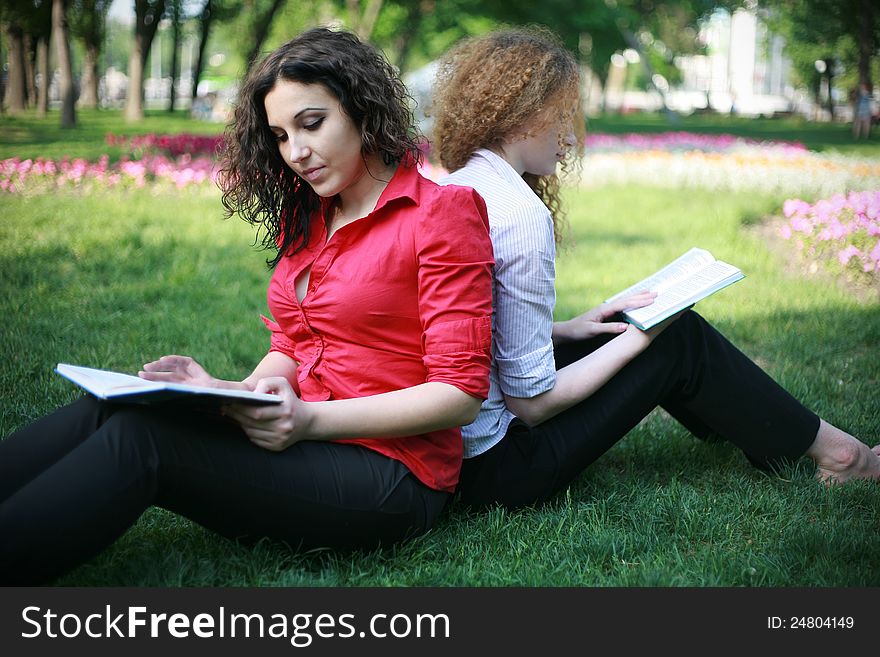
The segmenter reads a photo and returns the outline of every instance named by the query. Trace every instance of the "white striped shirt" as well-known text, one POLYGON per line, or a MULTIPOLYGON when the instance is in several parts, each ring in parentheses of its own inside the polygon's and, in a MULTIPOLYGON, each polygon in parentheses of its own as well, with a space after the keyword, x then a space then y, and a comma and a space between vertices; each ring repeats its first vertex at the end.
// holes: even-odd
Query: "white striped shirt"
POLYGON ((482 148, 473 155, 465 166, 442 179, 440 183, 473 187, 486 201, 495 260, 493 283, 493 336, 489 394, 474 422, 462 428, 465 459, 486 451, 503 438, 514 415, 505 407, 504 394, 516 397, 533 397, 553 388, 557 380, 552 341, 553 313, 555 305, 555 246, 552 219, 547 208, 516 171, 502 157, 482 148))

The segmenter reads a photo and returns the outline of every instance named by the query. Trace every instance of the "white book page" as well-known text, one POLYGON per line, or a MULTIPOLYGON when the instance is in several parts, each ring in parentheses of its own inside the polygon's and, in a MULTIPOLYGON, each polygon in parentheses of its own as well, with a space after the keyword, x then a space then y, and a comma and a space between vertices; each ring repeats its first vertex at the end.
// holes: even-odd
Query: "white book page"
POLYGON ((245 390, 214 388, 177 383, 153 382, 131 375, 110 371, 64 364, 58 364, 56 371, 98 397, 119 396, 143 392, 150 392, 163 390, 197 394, 205 394, 217 397, 228 397, 232 399, 250 399, 274 404, 281 403, 281 398, 276 395, 245 390))
POLYGON ((58 373, 78 383, 90 391, 100 395, 111 393, 115 394, 128 391, 160 389, 161 385, 134 376, 116 372, 63 364, 59 364, 57 368, 58 373))
POLYGON ((660 295, 683 279, 695 272, 714 262, 714 257, 707 251, 697 248, 693 248, 651 276, 622 291, 605 301, 610 302, 645 290, 654 291, 660 295))
POLYGON ((627 315, 636 321, 644 323, 651 318, 662 314, 677 306, 684 307, 704 297, 727 278, 739 274, 739 269, 722 261, 717 261, 681 281, 673 288, 660 293, 651 305, 626 312, 627 315))

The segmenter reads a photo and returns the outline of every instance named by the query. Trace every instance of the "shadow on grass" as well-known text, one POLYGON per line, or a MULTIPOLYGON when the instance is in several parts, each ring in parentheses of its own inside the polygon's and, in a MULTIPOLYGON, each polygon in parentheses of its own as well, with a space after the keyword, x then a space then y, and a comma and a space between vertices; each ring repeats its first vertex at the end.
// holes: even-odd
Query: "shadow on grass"
MULTIPOLYGON (((655 412, 547 505, 515 512, 473 512, 454 504, 431 534, 389 550, 343 554, 319 551, 303 555, 271 540, 252 546, 236 545, 165 511, 151 509, 118 544, 60 582, 67 585, 285 585, 304 586, 363 585, 473 585, 706 586, 875 585, 880 583, 880 487, 862 482, 828 491, 812 480, 813 470, 806 458, 776 474, 755 469, 732 444, 699 442, 663 412, 655 412)), ((768 364, 796 397, 819 400, 827 418, 866 438, 880 438, 876 392, 880 377, 880 318, 874 309, 842 311, 821 321, 800 312, 781 312, 750 320, 773 328, 761 342, 750 344, 745 352, 768 364), (789 326, 800 327, 794 336, 789 326)), ((717 322, 720 331, 735 334, 743 330, 742 322, 717 322)))

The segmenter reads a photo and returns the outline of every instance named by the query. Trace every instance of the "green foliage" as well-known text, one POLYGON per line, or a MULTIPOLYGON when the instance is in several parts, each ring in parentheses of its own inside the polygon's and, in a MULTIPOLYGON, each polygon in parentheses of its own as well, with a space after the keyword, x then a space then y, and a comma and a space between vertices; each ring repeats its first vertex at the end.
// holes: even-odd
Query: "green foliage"
POLYGON ((871 42, 865 44, 866 52, 870 53, 869 60, 860 64, 876 75, 877 59, 876 55, 877 45, 880 41, 880 13, 875 6, 872 12, 866 15, 865 8, 871 5, 860 0, 843 0, 836 2, 828 2, 824 0, 778 0, 767 4, 769 26, 786 38, 786 55, 792 59, 794 68, 801 83, 814 90, 818 88, 820 75, 815 66, 816 60, 834 61, 841 70, 832 72, 834 76, 840 76, 840 85, 847 89, 853 88, 858 82, 860 62, 859 41, 867 37, 871 42))
POLYGON ((106 18, 113 0, 73 0, 69 5, 68 18, 71 34, 74 38, 81 39, 86 42, 101 45, 106 33, 106 18))

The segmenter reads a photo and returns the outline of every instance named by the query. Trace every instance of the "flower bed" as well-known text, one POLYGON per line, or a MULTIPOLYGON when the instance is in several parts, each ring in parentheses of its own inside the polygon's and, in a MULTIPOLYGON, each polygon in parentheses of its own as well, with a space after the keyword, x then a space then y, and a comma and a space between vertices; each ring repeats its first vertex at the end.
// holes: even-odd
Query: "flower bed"
MULTIPOLYGON (((131 137, 107 134, 105 140, 108 145, 129 151, 130 155, 113 164, 105 154, 95 163, 81 158, 56 160, 40 158, 34 159, 11 158, 0 161, 0 192, 15 193, 44 193, 59 189, 90 190, 97 188, 136 187, 170 185, 177 189, 217 181, 216 158, 222 146, 223 137, 185 134, 171 135, 151 134, 131 137)), ((445 174, 445 170, 431 165, 426 156, 420 169, 428 178, 436 179, 445 174)), ((425 144, 422 151, 429 152, 429 146, 425 144)))
POLYGON ((800 154, 808 151, 801 142, 787 141, 761 141, 743 138, 728 134, 705 134, 677 131, 651 134, 631 133, 616 135, 600 133, 588 133, 585 139, 585 146, 588 153, 607 152, 650 151, 683 152, 699 151, 704 152, 729 152, 747 148, 768 149, 783 153, 800 154))
POLYGON ((794 241, 798 249, 805 257, 832 265, 832 269, 842 269, 872 280, 880 280, 880 190, 838 194, 811 204, 799 199, 788 199, 782 207, 786 222, 779 230, 783 238, 794 241))
POLYGON ((159 154, 174 157, 185 155, 194 156, 216 156, 223 143, 223 135, 201 135, 185 134, 165 135, 151 134, 128 137, 124 135, 107 134, 104 139, 108 146, 118 147, 131 152, 135 159, 139 159, 147 154, 159 154))
POLYGON ((134 187, 143 187, 148 184, 167 185, 180 189, 193 185, 199 185, 215 179, 216 173, 213 159, 205 156, 191 157, 185 154, 175 158, 158 155, 147 155, 137 160, 124 159, 113 165, 109 165, 109 158, 105 155, 97 162, 89 162, 80 158, 71 160, 65 159, 58 161, 40 158, 35 160, 12 158, 0 161, 0 191, 10 193, 45 193, 60 189, 91 190, 95 188, 134 187))
POLYGON ((850 191, 880 188, 880 160, 817 154, 807 150, 797 142, 760 142, 723 135, 696 135, 689 133, 665 133, 657 135, 626 135, 622 136, 592 135, 587 137, 587 149, 580 175, 580 185, 593 187, 609 184, 642 184, 675 189, 697 187, 723 191, 751 191, 790 198, 797 197, 815 200, 850 191))

